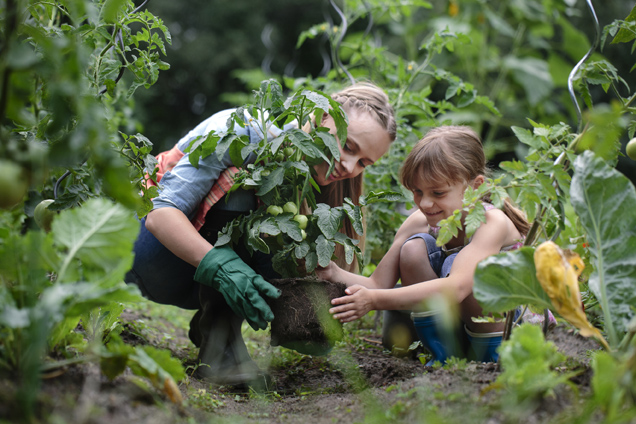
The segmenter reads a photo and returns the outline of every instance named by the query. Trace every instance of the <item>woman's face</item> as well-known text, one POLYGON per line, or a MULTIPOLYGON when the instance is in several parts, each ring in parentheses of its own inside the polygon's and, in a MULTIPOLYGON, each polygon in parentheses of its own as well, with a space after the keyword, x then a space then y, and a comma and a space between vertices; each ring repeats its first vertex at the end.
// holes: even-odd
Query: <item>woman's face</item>
MULTIPOLYGON (((347 128, 347 142, 340 142, 340 161, 335 163, 334 171, 326 178, 329 165, 326 161, 314 166, 316 173, 315 180, 319 185, 324 186, 336 181, 355 177, 361 173, 365 167, 373 164, 388 151, 391 141, 389 134, 368 112, 354 111, 348 114, 349 124, 347 128)), ((337 137, 335 124, 331 115, 326 115, 322 122, 322 126, 328 128, 330 133, 337 137)))

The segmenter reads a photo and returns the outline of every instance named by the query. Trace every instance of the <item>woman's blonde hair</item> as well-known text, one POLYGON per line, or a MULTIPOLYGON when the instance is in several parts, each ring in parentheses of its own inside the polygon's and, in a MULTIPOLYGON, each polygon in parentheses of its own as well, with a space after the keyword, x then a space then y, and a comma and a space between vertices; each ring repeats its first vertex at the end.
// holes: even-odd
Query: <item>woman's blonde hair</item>
MULTIPOLYGON (((377 121, 388 134, 392 142, 397 137, 397 126, 394 111, 387 94, 380 87, 368 82, 359 82, 331 95, 332 99, 340 103, 345 112, 350 115, 354 112, 367 112, 377 121)), ((327 204, 332 207, 342 206, 344 199, 348 197, 358 206, 363 190, 363 173, 355 177, 344 180, 339 180, 321 188, 321 192, 317 197, 317 202, 327 204)), ((337 244, 335 254, 337 258, 336 263, 342 268, 353 272, 357 265, 356 259, 352 264, 346 264, 343 246, 337 244)), ((345 225, 341 231, 349 237, 358 240, 361 248, 364 244, 363 237, 357 234, 348 220, 345 220, 345 225)))
MULTIPOLYGON (((440 184, 464 182, 468 183, 480 175, 488 176, 489 172, 480 136, 472 128, 465 126, 441 126, 430 130, 415 146, 407 157, 402 167, 400 175, 402 184, 412 192, 420 181, 426 181, 436 185, 440 184)), ((522 211, 515 207, 507 197, 504 202, 503 211, 512 221, 521 234, 526 235, 530 227, 522 211)), ((490 196, 488 195, 481 200, 490 202, 490 196)))

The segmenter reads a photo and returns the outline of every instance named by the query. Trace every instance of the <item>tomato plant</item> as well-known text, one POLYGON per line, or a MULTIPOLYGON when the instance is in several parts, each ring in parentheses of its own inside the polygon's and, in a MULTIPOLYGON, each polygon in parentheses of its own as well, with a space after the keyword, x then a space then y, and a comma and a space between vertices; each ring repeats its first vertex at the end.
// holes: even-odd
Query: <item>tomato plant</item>
POLYGON ((346 139, 346 116, 340 105, 323 92, 301 89, 285 98, 279 83, 273 80, 263 81, 255 97, 255 103, 239 107, 230 120, 241 126, 256 123, 261 133, 266 134, 270 125, 283 129, 284 124, 296 123, 273 139, 263 139, 257 144, 251 144, 243 137, 237 137, 231 130, 224 134, 211 133, 204 139, 194 140, 189 149, 191 162, 196 165, 204 152, 213 152, 221 158, 228 150, 235 165, 240 167, 249 154, 254 154, 256 159, 238 172, 232 191, 244 187, 253 188, 261 203, 258 209, 229 223, 219 235, 216 245, 244 243, 249 252, 259 251, 272 255, 273 268, 283 277, 304 275, 313 272, 317 266, 326 266, 334 257, 336 243, 343 246, 347 263, 352 263, 355 256, 362 263, 361 250, 356 239, 351 238, 340 231, 345 221, 349 221, 360 236, 363 232, 361 206, 391 198, 392 193, 370 194, 358 204, 347 198, 343 206, 331 207, 315 200, 320 188, 313 178, 313 165, 325 161, 330 164, 328 173, 332 172, 335 162, 341 157, 337 139, 346 139), (315 124, 326 113, 332 116, 336 125, 337 137, 315 124), (312 211, 311 215, 297 213, 306 208, 312 211), (286 158, 280 161, 280 152, 286 158))

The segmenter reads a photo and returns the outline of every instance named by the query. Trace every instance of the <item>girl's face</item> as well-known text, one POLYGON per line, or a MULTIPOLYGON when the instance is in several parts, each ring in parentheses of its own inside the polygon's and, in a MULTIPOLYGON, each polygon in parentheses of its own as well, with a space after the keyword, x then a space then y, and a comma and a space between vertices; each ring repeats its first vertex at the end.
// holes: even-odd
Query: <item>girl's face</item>
MULTIPOLYGON (((347 128, 347 140, 340 143, 340 161, 335 163, 333 172, 325 178, 329 165, 326 161, 314 166, 316 173, 315 180, 319 185, 324 186, 336 181, 355 177, 361 173, 365 167, 373 164, 388 151, 391 141, 389 134, 368 112, 354 111, 349 114, 349 124, 347 128)), ((330 133, 336 136, 336 127, 331 115, 326 115, 322 122, 322 126, 328 128, 330 133)))
MULTIPOLYGON (((462 209, 464 193, 468 185, 463 182, 457 182, 441 184, 434 184, 420 179, 413 191, 414 201, 420 210, 426 217, 430 226, 438 226, 440 221, 452 215, 455 210, 462 209)), ((475 189, 481 185, 484 181, 484 177, 480 175, 473 180, 469 184, 475 189)))

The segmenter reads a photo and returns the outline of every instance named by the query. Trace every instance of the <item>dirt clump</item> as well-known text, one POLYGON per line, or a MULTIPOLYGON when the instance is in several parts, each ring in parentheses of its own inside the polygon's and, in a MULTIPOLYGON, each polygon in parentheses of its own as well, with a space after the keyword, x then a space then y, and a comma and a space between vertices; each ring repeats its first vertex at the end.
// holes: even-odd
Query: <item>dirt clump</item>
POLYGON ((325 355, 330 352, 336 342, 342 340, 344 333, 342 325, 339 321, 333 319, 329 313, 331 299, 345 296, 346 284, 326 281, 313 278, 299 279, 289 278, 291 279, 274 279, 269 282, 282 291, 278 299, 269 299, 269 304, 274 314, 274 319, 271 323, 271 346, 282 346, 304 354, 319 356, 325 355))

